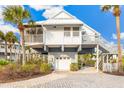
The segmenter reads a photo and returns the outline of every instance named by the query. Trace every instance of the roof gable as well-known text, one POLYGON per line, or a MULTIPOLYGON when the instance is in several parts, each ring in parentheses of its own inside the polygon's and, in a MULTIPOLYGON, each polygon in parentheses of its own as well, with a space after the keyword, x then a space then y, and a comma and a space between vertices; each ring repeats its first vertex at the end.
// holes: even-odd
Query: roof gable
POLYGON ((61 11, 54 16, 50 18, 44 22, 42 23, 45 25, 83 25, 82 22, 83 21, 81 21, 74 16, 64 10, 61 11))
POLYGON ((60 12, 51 18, 52 19, 74 19, 74 16, 73 16, 65 11, 62 11, 60 12))

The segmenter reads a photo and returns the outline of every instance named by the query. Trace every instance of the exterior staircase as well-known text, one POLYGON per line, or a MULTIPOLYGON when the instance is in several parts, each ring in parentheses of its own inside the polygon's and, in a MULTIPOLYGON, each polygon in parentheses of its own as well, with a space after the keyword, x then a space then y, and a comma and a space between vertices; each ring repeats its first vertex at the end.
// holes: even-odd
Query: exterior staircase
POLYGON ((99 69, 100 70, 102 71, 103 69, 103 57, 107 56, 104 54, 117 54, 118 53, 117 50, 117 45, 111 44, 109 43, 111 42, 109 42, 102 37, 97 35, 83 35, 82 37, 83 37, 82 39, 82 43, 85 44, 90 44, 88 45, 92 44, 95 45, 99 45, 100 49, 99 54, 99 67, 98 65, 99 69))

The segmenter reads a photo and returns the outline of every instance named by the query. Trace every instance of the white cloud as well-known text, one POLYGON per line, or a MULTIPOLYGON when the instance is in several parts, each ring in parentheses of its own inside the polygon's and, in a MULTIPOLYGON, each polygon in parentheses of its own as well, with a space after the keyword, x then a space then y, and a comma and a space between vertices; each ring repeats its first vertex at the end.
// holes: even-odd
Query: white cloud
POLYGON ((45 12, 43 14, 44 17, 47 18, 51 18, 52 17, 61 11, 63 10, 60 8, 55 8, 57 7, 45 10, 45 12))
POLYGON ((0 21, 0 31, 1 31, 5 33, 9 31, 15 32, 19 32, 18 29, 10 24, 5 24, 4 22, 0 21))
POLYGON ((62 11, 62 10, 64 6, 60 5, 38 5, 40 6, 36 5, 31 5, 29 6, 37 11, 41 10, 45 10, 43 14, 44 17, 46 18, 50 18, 57 14, 58 12, 62 11))
POLYGON ((6 7, 2 5, 0 7, 0 19, 3 19, 2 13, 3 11, 3 7, 6 7))
POLYGON ((116 44, 112 41, 109 43, 112 45, 116 44))
MULTIPOLYGON (((112 36, 113 39, 117 39, 117 35, 113 33, 112 36)), ((120 33, 121 35, 121 39, 124 39, 124 32, 120 33)))
POLYGON ((15 32, 19 33, 18 29, 10 24, 6 24, 3 20, 2 11, 3 13, 3 7, 7 7, 5 5, 3 6, 4 5, 0 6, 0 31, 3 31, 5 33, 9 31, 11 31, 15 33, 15 32))
POLYGON ((31 5, 29 6, 37 11, 45 9, 49 9, 54 6, 51 5, 31 5))

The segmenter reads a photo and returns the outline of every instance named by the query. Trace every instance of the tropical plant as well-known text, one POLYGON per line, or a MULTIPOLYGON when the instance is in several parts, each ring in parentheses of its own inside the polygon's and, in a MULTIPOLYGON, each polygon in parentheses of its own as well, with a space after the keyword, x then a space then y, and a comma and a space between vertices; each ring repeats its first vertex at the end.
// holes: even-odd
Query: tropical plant
POLYGON ((4 40, 4 34, 1 30, 0 32, 0 39, 1 41, 4 40))
POLYGON ((5 34, 1 31, 0 32, 0 42, 4 41, 5 43, 5 58, 7 61, 7 42, 5 38, 5 34))
POLYGON ((79 70, 78 63, 71 63, 70 66, 70 70, 73 71, 78 71, 79 70))
POLYGON ((51 64, 46 63, 42 63, 40 66, 40 69, 41 73, 46 73, 44 74, 49 73, 50 73, 52 69, 52 68, 51 64))
POLYGON ((6 65, 8 65, 10 62, 6 60, 2 60, 4 59, 0 60, 0 64, 1 66, 6 65))
POLYGON ((102 8, 102 11, 106 12, 112 10, 114 17, 115 15, 116 21, 116 28, 117 34, 118 48, 118 65, 120 71, 121 69, 120 70, 122 63, 122 59, 121 48, 120 35, 120 16, 121 12, 120 7, 119 5, 104 5, 100 8, 102 8))
POLYGON ((10 49, 10 60, 12 60, 12 48, 14 44, 14 43, 18 41, 16 37, 13 32, 9 31, 11 32, 7 32, 5 37, 7 42, 8 42, 8 46, 10 49))
POLYGON ((23 57, 22 61, 24 61, 21 63, 25 64, 25 48, 24 44, 25 46, 24 37, 24 27, 23 22, 24 20, 28 20, 30 17, 30 13, 21 6, 16 6, 18 5, 14 6, 10 6, 4 7, 2 15, 3 15, 4 19, 4 21, 9 22, 17 26, 20 32, 21 36, 21 43, 22 47, 23 57))

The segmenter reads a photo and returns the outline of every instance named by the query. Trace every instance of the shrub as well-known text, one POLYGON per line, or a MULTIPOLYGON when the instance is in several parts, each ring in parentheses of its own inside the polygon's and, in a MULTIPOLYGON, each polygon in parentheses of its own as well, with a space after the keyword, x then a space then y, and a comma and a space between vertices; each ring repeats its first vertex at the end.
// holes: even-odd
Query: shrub
POLYGON ((95 60, 90 60, 86 62, 85 65, 88 66, 94 66, 95 64, 95 60))
POLYGON ((31 64, 26 64, 21 66, 21 71, 25 73, 30 73, 34 71, 36 66, 37 65, 31 64))
POLYGON ((43 73, 50 73, 51 71, 51 67, 52 69, 51 64, 46 63, 42 63, 40 67, 40 71, 43 73))
POLYGON ((3 69, 3 65, 2 68, 0 70, 0 76, 3 76, 1 77, 0 77, 1 81, 3 79, 5 79, 5 80, 18 78, 31 77, 29 76, 40 74, 40 68, 37 68, 39 67, 34 64, 30 64, 20 65, 14 64, 10 64, 6 66, 5 65, 3 69))
POLYGON ((9 61, 5 60, 0 60, 0 65, 8 65, 9 63, 9 61))
POLYGON ((78 63, 71 63, 70 66, 70 70, 73 71, 78 71, 79 70, 78 65, 78 63))
POLYGON ((5 67, 0 65, 0 72, 2 72, 5 67))
POLYGON ((6 79, 4 80, 13 79, 18 76, 17 74, 18 66, 15 64, 8 64, 10 65, 3 66, 3 68, 1 70, 0 76, 2 76, 0 79, 6 79))
POLYGON ((113 63, 117 63, 117 59, 113 59, 112 62, 113 63))

